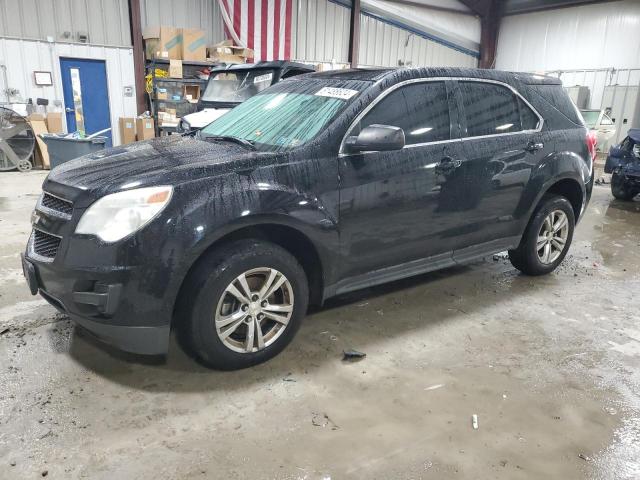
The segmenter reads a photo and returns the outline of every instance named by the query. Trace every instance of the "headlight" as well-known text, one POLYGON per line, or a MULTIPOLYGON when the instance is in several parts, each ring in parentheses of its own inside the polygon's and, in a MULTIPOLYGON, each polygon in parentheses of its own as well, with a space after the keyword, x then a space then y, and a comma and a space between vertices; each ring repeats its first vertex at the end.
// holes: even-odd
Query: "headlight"
POLYGON ((169 186, 160 186, 128 190, 104 196, 91 205, 82 216, 74 233, 95 235, 105 242, 115 242, 129 235, 142 228, 163 210, 171 199, 173 188, 169 186))

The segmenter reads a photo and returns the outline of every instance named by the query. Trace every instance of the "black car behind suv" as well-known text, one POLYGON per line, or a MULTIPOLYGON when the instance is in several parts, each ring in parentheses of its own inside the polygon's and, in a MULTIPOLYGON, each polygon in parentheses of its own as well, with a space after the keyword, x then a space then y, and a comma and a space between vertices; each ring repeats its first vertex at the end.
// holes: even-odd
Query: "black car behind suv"
POLYGON ((23 265, 31 289, 105 341, 132 352, 166 354, 171 329, 176 330, 183 345, 207 366, 223 369, 243 368, 272 358, 291 341, 310 303, 319 304, 333 295, 445 267, 508 249, 512 265, 528 275, 552 272, 567 254, 575 226, 591 195, 595 147, 577 111, 557 79, 525 74, 473 69, 425 68, 392 70, 350 70, 303 75, 268 88, 207 126, 196 138, 172 136, 92 154, 54 169, 43 184, 23 265))

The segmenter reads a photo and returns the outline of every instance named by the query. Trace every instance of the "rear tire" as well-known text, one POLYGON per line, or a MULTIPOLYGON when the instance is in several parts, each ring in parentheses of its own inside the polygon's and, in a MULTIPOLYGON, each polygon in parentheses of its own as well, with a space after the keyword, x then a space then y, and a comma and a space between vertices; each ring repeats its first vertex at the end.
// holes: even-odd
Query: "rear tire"
POLYGON ((277 245, 261 240, 248 239, 234 242, 223 246, 202 258, 189 276, 182 295, 179 311, 182 318, 178 319, 178 335, 183 347, 203 365, 217 370, 233 370, 245 368, 267 361, 279 353, 289 344, 300 326, 307 309, 309 293, 306 275, 299 263, 290 253, 277 245))
POLYGON ((531 218, 519 245, 515 250, 509 250, 509 258, 513 266, 525 274, 534 276, 547 274, 553 271, 563 260, 570 246, 575 226, 575 215, 571 203, 564 197, 553 195, 545 195, 531 218))
POLYGON ((624 175, 616 172, 613 172, 611 180, 611 190, 612 194, 615 198, 620 200, 627 201, 632 200, 638 192, 626 181, 624 175))

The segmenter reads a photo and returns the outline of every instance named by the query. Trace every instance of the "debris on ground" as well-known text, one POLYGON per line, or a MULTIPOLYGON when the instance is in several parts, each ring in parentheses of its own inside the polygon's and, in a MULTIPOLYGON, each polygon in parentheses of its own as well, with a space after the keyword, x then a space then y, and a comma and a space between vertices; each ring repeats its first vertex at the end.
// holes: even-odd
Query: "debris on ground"
POLYGON ((313 413, 312 419, 312 423, 314 426, 323 427, 331 426, 331 430, 335 430, 340 429, 330 418, 326 413, 313 413))
POLYGON ((10 330, 10 328, 9 327, 2 329, 0 332, 0 336, 6 334, 4 333, 8 333, 10 330))
POLYGON ((350 349, 348 350, 343 350, 343 361, 358 361, 366 357, 366 353, 360 352, 356 350, 350 349))
POLYGON ((478 429, 478 418, 477 414, 473 414, 472 417, 472 425, 473 429, 478 429))
POLYGON ((283 379, 283 381, 288 382, 297 382, 297 380, 296 379, 292 377, 292 373, 290 371, 283 379))
POLYGON ((434 385, 429 386, 423 389, 426 391, 435 390, 440 388, 444 386, 444 384, 436 384, 434 385))
POLYGON ((581 453, 577 456, 583 460, 588 461, 590 461, 590 457, 587 456, 581 453))

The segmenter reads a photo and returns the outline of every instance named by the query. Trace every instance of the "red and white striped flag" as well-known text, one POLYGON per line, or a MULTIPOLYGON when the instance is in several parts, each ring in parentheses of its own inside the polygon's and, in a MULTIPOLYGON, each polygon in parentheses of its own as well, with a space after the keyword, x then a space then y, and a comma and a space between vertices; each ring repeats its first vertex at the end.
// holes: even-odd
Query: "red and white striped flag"
POLYGON ((255 54, 254 61, 281 60, 291 60, 292 0, 218 0, 223 13, 223 17, 225 25, 225 33, 238 44, 254 50, 255 54))

